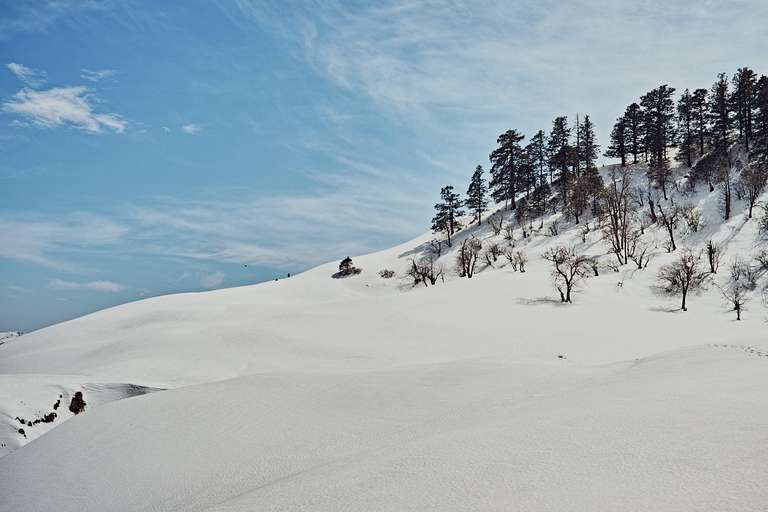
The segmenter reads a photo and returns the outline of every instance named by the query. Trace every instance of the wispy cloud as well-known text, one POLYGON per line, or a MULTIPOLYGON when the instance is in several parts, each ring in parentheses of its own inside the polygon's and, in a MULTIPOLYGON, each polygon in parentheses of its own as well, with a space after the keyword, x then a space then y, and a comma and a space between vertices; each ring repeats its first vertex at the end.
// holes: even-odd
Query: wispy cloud
POLYGON ((181 128, 183 132, 189 135, 194 135, 198 133, 203 129, 200 125, 192 123, 190 123, 182 126, 182 128, 181 128))
POLYGON ((491 0, 487 1, 435 0, 424 2, 394 0, 365 4, 333 1, 306 3, 280 8, 284 3, 242 0, 237 3, 242 15, 301 47, 305 60, 322 75, 341 88, 368 98, 390 115, 423 125, 433 134, 452 129, 470 137, 479 131, 483 138, 510 125, 528 132, 547 127, 555 115, 589 112, 597 123, 601 140, 605 142, 615 117, 642 93, 662 82, 678 87, 707 87, 718 71, 735 71, 734 57, 759 69, 768 68, 768 57, 759 43, 767 38, 768 1, 744 0, 729 3, 727 10, 714 0, 619 2, 608 0, 565 2, 558 0, 522 1, 491 0))
POLYGON ((95 70, 81 69, 81 78, 88 80, 92 82, 97 82, 104 79, 111 77, 117 74, 116 70, 109 69, 95 70))
POLYGON ((5 112, 17 115, 35 125, 44 127, 73 126, 91 133, 100 133, 104 127, 118 133, 122 133, 127 125, 126 121, 117 114, 97 112, 94 103, 94 96, 86 86, 72 86, 70 87, 58 87, 46 90, 23 89, 2 104, 2 108, 5 112))
POLYGON ((102 280, 86 282, 81 282, 69 281, 58 279, 54 279, 49 282, 49 288, 60 290, 88 290, 101 292, 116 293, 125 289, 124 286, 114 282, 102 280))
POLYGON ((47 80, 47 76, 44 71, 31 68, 19 63, 11 62, 6 65, 9 70, 16 75, 17 78, 29 86, 35 88, 44 84, 47 80))
POLYGON ((72 251, 81 251, 112 246, 128 234, 128 228, 111 219, 98 215, 81 213, 55 217, 0 215, 0 258, 41 265, 53 268, 67 269, 77 265, 65 254, 72 251))
POLYGON ((226 277, 224 273, 220 272, 213 272, 215 273, 207 274, 203 275, 200 280, 200 284, 203 288, 208 289, 212 289, 220 287, 224 281, 226 277))

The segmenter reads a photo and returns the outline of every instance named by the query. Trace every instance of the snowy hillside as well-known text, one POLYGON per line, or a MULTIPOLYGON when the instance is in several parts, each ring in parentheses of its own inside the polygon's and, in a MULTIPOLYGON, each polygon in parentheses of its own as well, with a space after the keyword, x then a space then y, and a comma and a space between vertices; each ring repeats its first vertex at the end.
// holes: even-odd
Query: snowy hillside
MULTIPOLYGON (((720 195, 700 185, 696 192, 676 193, 677 204, 688 204, 702 215, 698 228, 676 227, 678 251, 666 252, 664 227, 648 224, 643 235, 651 261, 641 270, 633 262, 618 266, 593 218, 578 224, 559 213, 532 220, 533 234, 515 228, 512 242, 486 222, 463 229, 436 260, 446 271, 434 286, 415 285, 407 275, 412 260, 428 254, 431 232, 398 247, 351 259, 361 273, 336 280, 337 261, 290 278, 246 287, 159 297, 112 308, 28 334, 0 349, 0 510, 70 511, 137 510, 233 511, 270 510, 728 510, 765 510, 768 472, 768 338, 761 292, 767 281, 762 271, 740 322, 716 288, 728 279, 731 262, 765 248, 754 219, 748 221, 738 200, 730 221, 720 220, 720 195), (679 297, 661 298, 654 289, 657 271, 687 248, 701 251, 710 240, 723 250, 723 260, 704 293, 689 296, 688 312, 679 311, 679 297), (559 245, 596 259, 598 275, 585 279, 570 304, 562 304, 551 280, 552 264, 541 255, 559 245), (457 277, 453 269, 460 245, 467 237, 521 251, 529 257, 525 272, 515 271, 503 257, 489 265, 481 258, 471 279, 457 277), (76 392, 81 392, 86 408, 77 415, 68 409, 76 392), (387 268, 397 274, 389 279, 378 274, 387 268), (55 410, 55 419, 33 423, 55 410)), ((511 211, 497 210, 493 218, 513 219, 511 211)), ((635 167, 636 179, 644 179, 644 168, 635 167)), ((683 169, 674 178, 684 183, 683 169)))

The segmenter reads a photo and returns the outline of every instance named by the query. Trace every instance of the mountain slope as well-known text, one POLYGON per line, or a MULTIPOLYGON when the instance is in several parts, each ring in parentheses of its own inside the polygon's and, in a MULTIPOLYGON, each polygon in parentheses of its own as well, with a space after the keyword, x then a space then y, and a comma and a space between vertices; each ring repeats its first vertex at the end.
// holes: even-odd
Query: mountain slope
MULTIPOLYGON (((657 297, 652 288, 658 267, 676 257, 657 246, 651 264, 642 271, 625 264, 615 273, 598 229, 586 233, 557 215, 544 218, 545 229, 514 244, 531 258, 525 274, 498 263, 465 280, 449 274, 434 287, 414 286, 405 278, 383 279, 377 271, 387 268, 404 275, 411 259, 425 252, 430 233, 388 251, 352 258, 363 273, 344 279, 331 279, 338 265, 331 262, 289 279, 233 289, 159 297, 120 306, 31 333, 0 347, 0 417, 3 422, 0 475, 8 510, 338 510, 615 509, 650 510, 759 510, 768 495, 759 483, 767 477, 764 384, 768 361, 768 343, 757 290, 743 321, 737 322, 714 289, 689 301, 689 312, 677 311, 677 300, 657 297), (602 259, 600 275, 586 280, 571 305, 561 305, 550 284, 550 266, 539 254, 559 244, 602 259), (89 405, 77 418, 64 409, 54 422, 27 427, 20 437, 15 416, 41 417, 60 394, 65 403, 78 390, 89 405), (561 224, 559 236, 546 236, 553 222, 561 224)), ((727 249, 722 273, 735 255, 749 256, 759 245, 755 224, 739 214, 723 224, 717 213, 718 194, 701 191, 684 199, 701 209, 704 224, 698 232, 679 231, 679 245, 700 248, 710 238, 727 249)), ((506 244, 485 224, 464 229, 455 244, 468 236, 506 244)), ((664 231, 650 226, 645 237, 663 241, 664 231)), ((439 259, 452 269, 456 245, 439 259)))

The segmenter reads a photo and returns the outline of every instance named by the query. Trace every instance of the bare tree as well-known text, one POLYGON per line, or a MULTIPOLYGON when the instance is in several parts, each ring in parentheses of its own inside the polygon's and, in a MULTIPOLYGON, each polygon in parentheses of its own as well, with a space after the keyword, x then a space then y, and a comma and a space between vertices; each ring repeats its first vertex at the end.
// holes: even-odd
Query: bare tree
POLYGON ((574 249, 562 246, 560 246, 546 251, 542 256, 545 260, 550 261, 553 265, 552 277, 555 286, 559 293, 562 302, 572 303, 571 297, 571 293, 575 285, 587 276, 589 267, 589 258, 582 255, 577 255, 574 249))
POLYGON ((741 283, 743 287, 752 290, 757 286, 758 270, 747 262, 737 255, 732 262, 730 269, 731 280, 735 283, 741 283))
POLYGON ((525 267, 526 263, 528 262, 528 258, 524 252, 510 248, 508 248, 504 253, 505 258, 507 259, 509 263, 512 267, 514 271, 518 271, 518 270, 522 273, 526 272, 525 267))
POLYGON ((661 293, 672 296, 680 295, 682 298, 681 309, 687 312, 686 300, 689 293, 701 289, 710 275, 710 273, 701 269, 701 254, 695 254, 690 250, 686 248, 675 261, 661 267, 658 273, 657 278, 659 284, 658 288, 661 293))
POLYGON ((677 249, 674 236, 674 232, 679 223, 681 212, 679 207, 673 204, 665 208, 660 201, 657 204, 659 212, 659 216, 663 225, 667 231, 669 239, 669 252, 673 252, 677 249))
POLYGON ((483 254, 486 262, 488 266, 493 267, 502 253, 501 249, 497 243, 488 244, 483 252, 483 254))
POLYGON ((629 247, 628 256, 637 266, 639 270, 646 268, 650 259, 650 255, 649 251, 654 247, 648 242, 643 240, 641 233, 637 231, 633 231, 629 240, 629 247))
POLYGON ((700 229, 702 221, 702 214, 700 209, 696 208, 689 204, 681 206, 680 211, 681 215, 687 226, 690 232, 696 233, 700 229))
POLYGON ((737 316, 737 320, 741 321, 741 313, 746 309, 745 306, 749 299, 747 292, 744 286, 738 283, 732 283, 726 287, 718 287, 724 299, 733 307, 732 311, 735 311, 737 316))
POLYGON ((501 233, 503 225, 503 217, 500 215, 492 215, 487 218, 487 222, 490 226, 493 232, 494 236, 498 236, 501 233))
POLYGON ((504 232, 503 239, 511 243, 514 241, 514 225, 511 221, 507 221, 509 222, 504 223, 503 230, 504 232))
POLYGON ((768 182, 768 166, 764 167, 750 165, 741 172, 740 184, 743 186, 748 203, 748 218, 752 219, 753 209, 757 200, 765 189, 768 182))
POLYGON ((633 189, 631 175, 629 169, 623 169, 619 172, 612 170, 609 184, 603 189, 603 199, 607 220, 603 228, 603 237, 609 241, 612 249, 618 260, 620 265, 626 264, 628 260, 628 239, 630 235, 630 226, 632 207, 632 193, 633 189))
POLYGON ((444 273, 444 269, 434 256, 429 255, 417 261, 414 259, 411 260, 411 265, 406 274, 414 280, 413 285, 415 286, 421 282, 425 287, 436 284, 437 280, 442 277, 444 273))
POLYGON ((722 254, 720 247, 711 240, 708 240, 706 247, 707 259, 710 267, 710 271, 712 274, 716 274, 718 269, 722 254))
POLYGON ((461 246, 457 252, 456 259, 456 269, 459 277, 465 277, 470 278, 473 276, 476 264, 482 250, 482 242, 473 236, 469 238, 464 239, 461 246))

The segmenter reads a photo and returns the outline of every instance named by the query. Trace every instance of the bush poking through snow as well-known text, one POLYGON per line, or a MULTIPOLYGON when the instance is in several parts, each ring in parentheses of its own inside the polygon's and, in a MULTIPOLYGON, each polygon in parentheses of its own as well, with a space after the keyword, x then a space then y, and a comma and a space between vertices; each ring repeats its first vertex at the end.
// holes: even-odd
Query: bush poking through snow
POLYGON ((395 276, 395 272, 394 270, 386 269, 381 269, 378 274, 381 278, 385 279, 389 279, 394 277, 395 276))
POLYGON ((339 271, 331 277, 337 278, 341 278, 348 277, 354 275, 359 274, 362 270, 355 267, 350 257, 346 257, 340 262, 339 267, 339 271))
POLYGON ((80 413, 84 410, 87 405, 83 398, 83 395, 81 391, 77 391, 73 397, 70 403, 69 408, 70 412, 76 415, 80 413))

